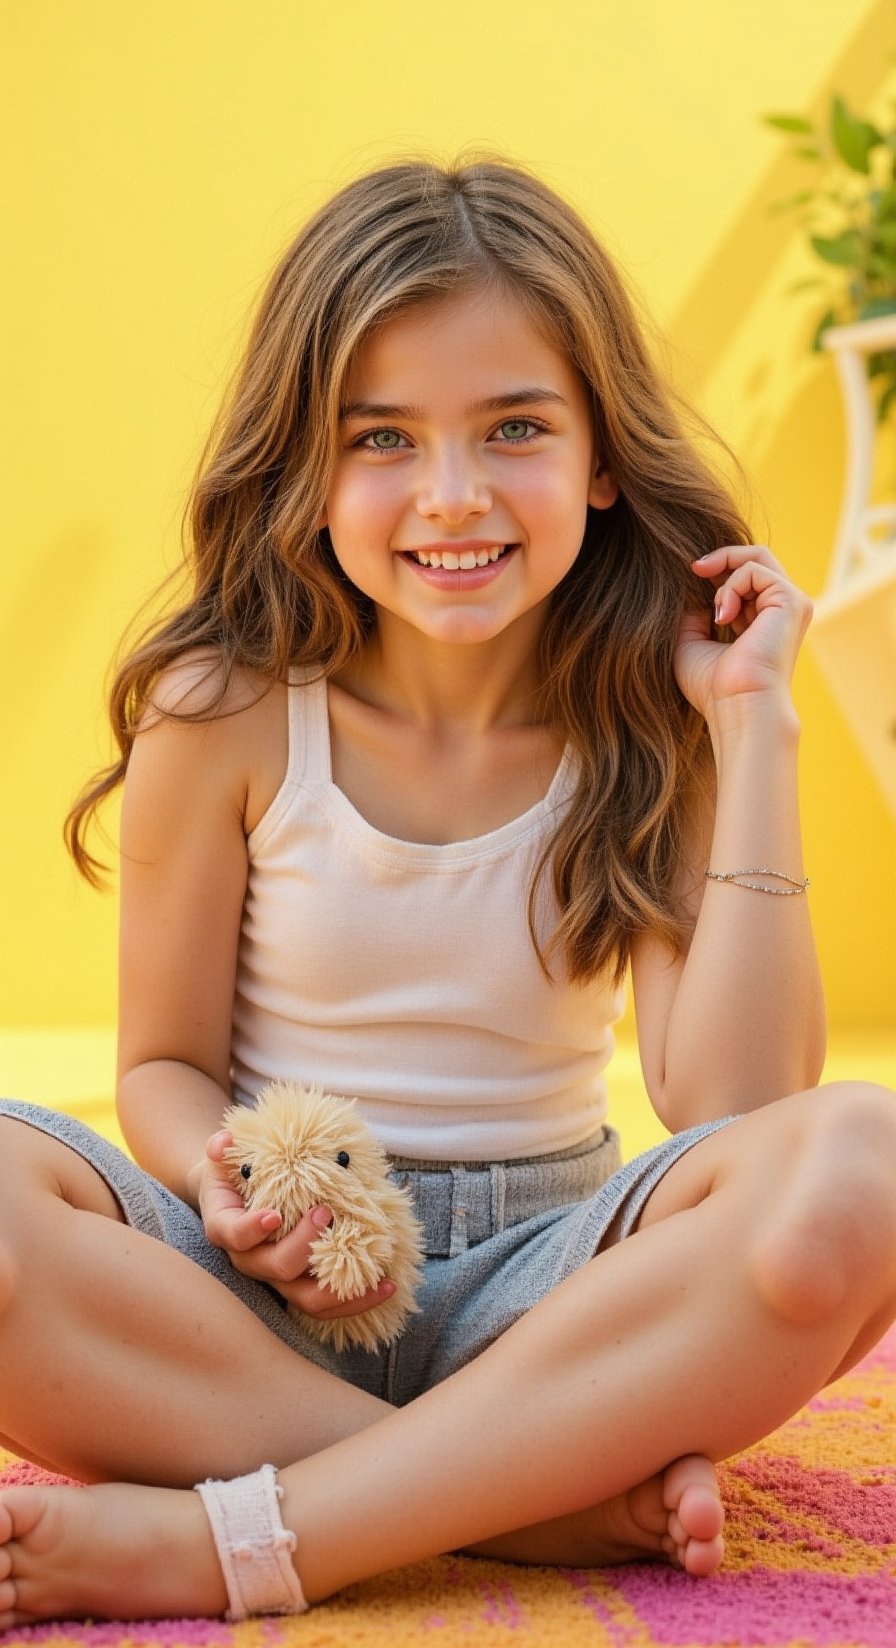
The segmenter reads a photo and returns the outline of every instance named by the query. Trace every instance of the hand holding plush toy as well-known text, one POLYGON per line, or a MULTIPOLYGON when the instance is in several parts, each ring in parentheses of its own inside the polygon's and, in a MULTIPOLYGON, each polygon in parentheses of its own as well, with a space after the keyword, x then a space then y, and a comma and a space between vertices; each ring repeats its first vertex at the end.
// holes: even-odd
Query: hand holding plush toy
POLYGON ((353 1317, 320 1321, 289 1305, 290 1313, 316 1335, 339 1351, 355 1343, 370 1351, 397 1338, 409 1313, 417 1309, 413 1293, 421 1277, 421 1229, 409 1205, 409 1195, 390 1181, 387 1157, 357 1112, 356 1102, 292 1083, 278 1082, 263 1089, 254 1107, 234 1105, 227 1110, 223 1123, 233 1138, 223 1157, 248 1205, 272 1209, 282 1216, 274 1241, 288 1234, 310 1208, 323 1203, 333 1209, 333 1224, 311 1245, 311 1272, 341 1300, 358 1298, 388 1275, 397 1287, 392 1297, 353 1317))

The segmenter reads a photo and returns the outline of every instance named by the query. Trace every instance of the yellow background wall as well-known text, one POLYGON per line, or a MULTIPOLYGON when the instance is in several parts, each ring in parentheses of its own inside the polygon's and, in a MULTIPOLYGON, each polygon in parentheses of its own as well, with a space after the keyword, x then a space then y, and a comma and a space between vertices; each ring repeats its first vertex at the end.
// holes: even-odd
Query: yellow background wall
MULTIPOLYGON (((0 609, 0 743, 3 779, 0 1025, 105 1025, 115 1018, 115 901, 80 887, 61 848, 60 820, 83 775, 107 756, 101 689, 111 650, 138 602, 178 558, 178 515, 194 461, 264 273, 301 219, 338 184, 383 159, 421 149, 446 157, 469 145, 493 147, 534 167, 582 209, 623 264, 668 336, 671 369, 739 451, 757 487, 771 543, 810 593, 822 588, 843 476, 840 412, 831 363, 806 356, 807 312, 783 290, 807 262, 787 221, 766 216, 766 206, 801 180, 759 115, 780 108, 820 112, 835 87, 861 108, 882 96, 896 45, 896 12, 890 0, 625 0, 517 0, 512 4, 287 0, 164 0, 122 7, 119 0, 35 0, 8 17, 5 156, 14 157, 3 227, 16 261, 2 306, 11 363, 0 609)), ((892 1025, 896 955, 893 824, 808 653, 800 664, 796 692, 805 730, 803 788, 814 914, 833 1020, 852 1027, 892 1025)))

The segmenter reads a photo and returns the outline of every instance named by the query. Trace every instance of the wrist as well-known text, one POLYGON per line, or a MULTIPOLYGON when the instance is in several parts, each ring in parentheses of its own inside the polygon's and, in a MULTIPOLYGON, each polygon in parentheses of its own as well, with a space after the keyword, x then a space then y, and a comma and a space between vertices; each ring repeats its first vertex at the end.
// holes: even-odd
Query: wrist
POLYGON ((776 744, 796 748, 801 729, 795 706, 788 692, 770 691, 766 693, 745 693, 733 695, 710 706, 706 718, 711 740, 717 759, 722 750, 745 743, 776 744))
POLYGON ((208 1158, 204 1156, 187 1170, 184 1181, 184 1199, 197 1211, 201 1211, 200 1201, 202 1188, 208 1165, 208 1158))

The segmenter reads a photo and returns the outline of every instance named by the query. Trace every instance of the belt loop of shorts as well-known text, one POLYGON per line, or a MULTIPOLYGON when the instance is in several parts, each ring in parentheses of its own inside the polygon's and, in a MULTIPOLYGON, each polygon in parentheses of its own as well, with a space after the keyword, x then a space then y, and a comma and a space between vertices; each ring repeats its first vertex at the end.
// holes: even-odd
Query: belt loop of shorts
POLYGON ((489 1171, 490 1177, 490 1203, 491 1229, 494 1234, 502 1233, 505 1228, 506 1176, 505 1164, 499 1162, 490 1165, 489 1171))
POLYGON ((469 1247, 471 1202, 474 1191, 475 1174, 469 1173, 463 1166, 450 1168, 451 1193, 450 1212, 449 1258, 456 1258, 469 1247))
POLYGON ((425 1252, 433 1258, 453 1258, 495 1235, 538 1214, 582 1201, 594 1193, 621 1165, 618 1136, 610 1129, 604 1129, 591 1146, 545 1158, 491 1163, 425 1163, 399 1158, 394 1160, 393 1175, 397 1183, 410 1189, 414 1210, 423 1227, 425 1252))

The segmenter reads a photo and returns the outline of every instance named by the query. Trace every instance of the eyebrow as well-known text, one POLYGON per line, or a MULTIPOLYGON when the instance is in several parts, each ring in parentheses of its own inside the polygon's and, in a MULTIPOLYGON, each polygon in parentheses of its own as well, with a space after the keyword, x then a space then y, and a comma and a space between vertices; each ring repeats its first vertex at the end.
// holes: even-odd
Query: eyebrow
MULTIPOLYGON (((557 392, 542 386, 529 386, 500 395, 491 397, 470 404, 466 409, 467 415, 479 415, 485 413, 513 409, 526 405, 549 403, 568 406, 567 399, 557 392)), ((406 404, 391 404, 368 401, 353 401, 340 409, 340 422, 362 417, 385 418, 412 421, 423 421, 425 413, 422 407, 406 404)))

